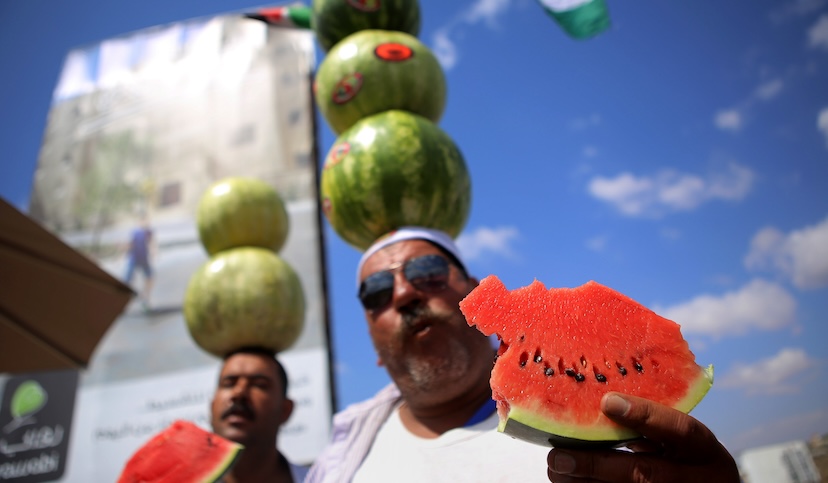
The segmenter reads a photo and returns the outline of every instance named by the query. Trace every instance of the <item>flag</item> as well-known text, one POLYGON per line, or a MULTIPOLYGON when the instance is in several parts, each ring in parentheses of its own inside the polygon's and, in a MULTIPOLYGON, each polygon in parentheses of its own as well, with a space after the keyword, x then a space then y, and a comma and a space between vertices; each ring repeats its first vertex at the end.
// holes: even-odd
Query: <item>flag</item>
POLYGON ((608 29, 610 22, 605 0, 538 0, 547 12, 561 27, 569 36, 578 39, 584 39, 592 37, 608 29))
POLYGON ((284 27, 289 27, 309 29, 311 20, 311 8, 303 6, 281 6, 283 7, 263 8, 254 13, 244 15, 247 17, 262 21, 270 25, 284 27))

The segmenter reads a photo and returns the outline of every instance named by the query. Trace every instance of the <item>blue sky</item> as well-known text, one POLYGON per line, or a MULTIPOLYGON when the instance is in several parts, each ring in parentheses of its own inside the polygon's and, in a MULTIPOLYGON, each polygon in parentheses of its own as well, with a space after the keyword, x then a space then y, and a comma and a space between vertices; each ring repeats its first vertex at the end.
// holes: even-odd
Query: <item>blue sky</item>
MULTIPOLYGON (((828 0, 756 0, 749 7, 733 2, 608 1, 613 27, 588 42, 569 39, 533 0, 422 0, 423 28, 420 37, 440 58, 448 81, 448 103, 440 125, 462 149, 473 179, 472 213, 459 242, 475 275, 497 274, 511 289, 539 280, 549 286, 576 286, 592 279, 617 289, 681 324, 700 364, 716 365, 715 387, 693 414, 708 424, 732 451, 828 432, 828 119, 828 0)), ((117 2, 94 1, 0 0, 0 105, 2 109, 0 195, 20 206, 26 205, 52 93, 66 53, 72 48, 149 26, 256 6, 229 0, 117 2)), ((389 380, 377 363, 354 292, 353 272, 360 254, 326 229, 337 382, 340 405, 368 397, 389 380)), ((322 122, 320 148, 325 153, 335 138, 322 122)))

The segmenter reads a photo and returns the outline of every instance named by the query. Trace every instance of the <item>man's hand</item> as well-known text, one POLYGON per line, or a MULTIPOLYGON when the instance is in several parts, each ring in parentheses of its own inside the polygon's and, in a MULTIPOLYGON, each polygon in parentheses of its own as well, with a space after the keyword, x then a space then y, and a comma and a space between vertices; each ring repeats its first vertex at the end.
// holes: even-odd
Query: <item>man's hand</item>
POLYGON ((632 452, 611 450, 593 451, 554 449, 548 455, 548 476, 551 482, 663 483, 672 482, 736 483, 740 481, 738 470, 733 458, 707 427, 694 418, 672 408, 641 398, 609 392, 602 400, 602 410, 610 419, 643 435, 644 439, 628 445, 632 452))

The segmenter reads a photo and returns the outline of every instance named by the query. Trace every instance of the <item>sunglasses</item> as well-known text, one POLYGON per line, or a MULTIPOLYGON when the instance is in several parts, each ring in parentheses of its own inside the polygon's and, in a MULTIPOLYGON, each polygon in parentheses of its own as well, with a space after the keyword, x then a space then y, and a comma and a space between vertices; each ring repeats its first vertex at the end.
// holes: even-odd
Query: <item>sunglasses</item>
POLYGON ((450 269, 448 260, 440 255, 432 254, 410 259, 401 264, 397 264, 388 269, 371 274, 362 281, 359 288, 358 296, 365 310, 375 310, 387 305, 392 299, 394 287, 394 271, 402 269, 405 279, 418 290, 429 293, 439 293, 446 288, 450 269))

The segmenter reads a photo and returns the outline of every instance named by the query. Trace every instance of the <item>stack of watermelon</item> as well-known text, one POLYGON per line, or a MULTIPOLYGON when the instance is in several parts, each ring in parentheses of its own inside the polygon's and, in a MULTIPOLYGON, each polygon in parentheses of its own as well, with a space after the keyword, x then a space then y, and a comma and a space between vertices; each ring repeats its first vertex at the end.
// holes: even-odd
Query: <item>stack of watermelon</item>
POLYGON ((233 177, 222 180, 210 187, 202 197, 198 206, 197 223, 201 242, 210 257, 191 277, 185 296, 184 313, 189 331, 197 345, 211 354, 222 357, 239 348, 252 346, 263 347, 276 353, 291 347, 301 334, 304 324, 305 299, 301 283, 294 269, 278 255, 286 239, 289 228, 289 218, 282 199, 272 186, 256 178, 233 177))
POLYGON ((320 190, 323 212, 338 235, 357 249, 364 250, 382 235, 406 225, 417 225, 440 229, 456 237, 466 224, 471 204, 471 184, 464 158, 453 140, 437 125, 446 103, 446 82, 442 68, 431 51, 417 39, 420 25, 420 10, 417 0, 314 0, 312 6, 312 26, 326 55, 319 67, 314 84, 315 99, 324 118, 338 137, 327 155, 322 173, 320 190))

